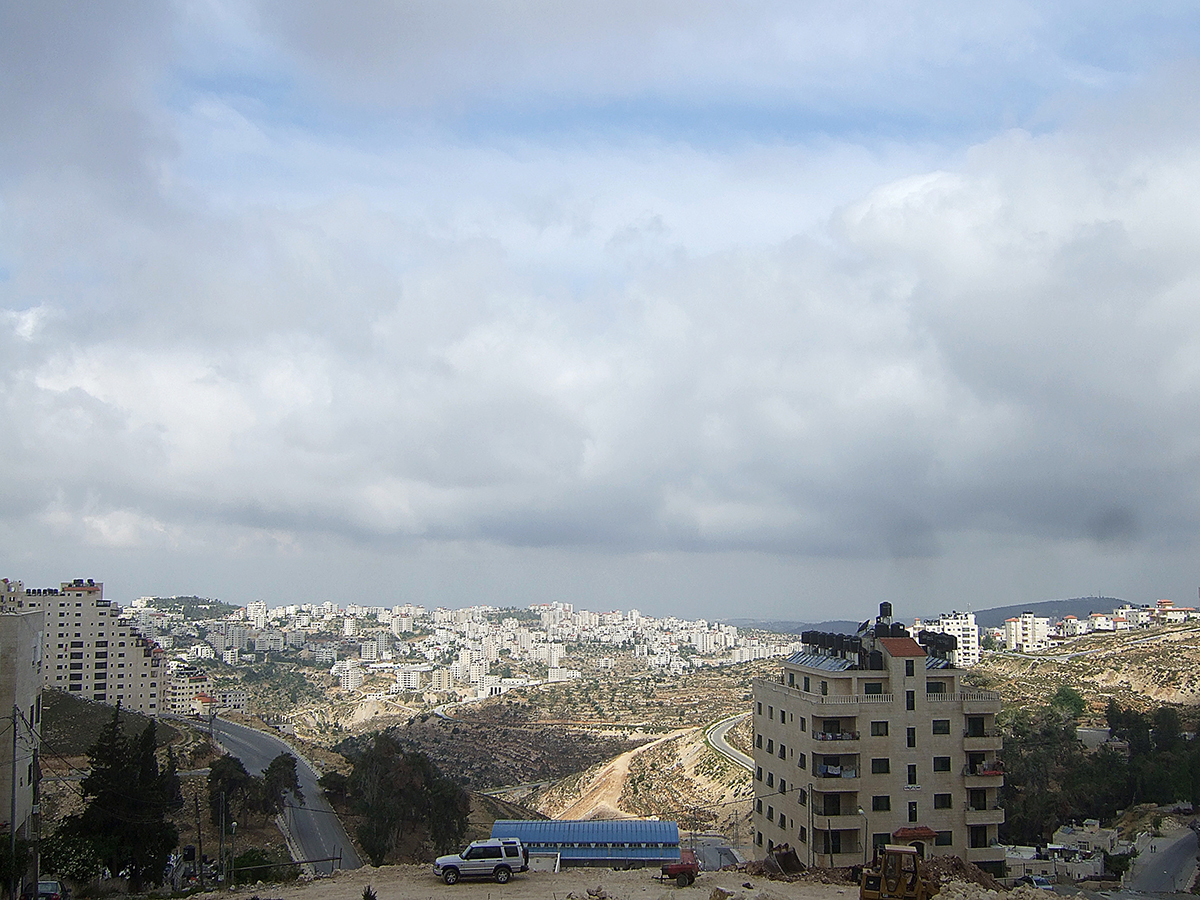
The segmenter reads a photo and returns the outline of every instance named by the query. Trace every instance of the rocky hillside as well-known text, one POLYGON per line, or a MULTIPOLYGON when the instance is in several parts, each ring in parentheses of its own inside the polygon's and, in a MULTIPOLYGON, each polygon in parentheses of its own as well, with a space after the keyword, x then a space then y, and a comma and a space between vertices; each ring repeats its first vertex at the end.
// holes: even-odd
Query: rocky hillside
POLYGON ((732 836, 747 834, 752 790, 749 773, 713 751, 704 741, 702 729, 696 728, 667 736, 554 784, 539 792, 531 802, 539 811, 554 818, 635 817, 651 816, 678 821, 682 828, 700 830, 719 829, 732 836))
POLYGON ((971 675, 982 686, 1000 692, 1006 704, 1021 706, 1044 704, 1059 686, 1066 684, 1078 690, 1088 702, 1090 715, 1100 722, 1109 698, 1115 698, 1122 706, 1143 710, 1166 704, 1179 706, 1185 722, 1195 720, 1200 713, 1200 627, 1193 623, 1119 634, 1092 634, 1053 650, 1037 654, 988 653, 971 675))

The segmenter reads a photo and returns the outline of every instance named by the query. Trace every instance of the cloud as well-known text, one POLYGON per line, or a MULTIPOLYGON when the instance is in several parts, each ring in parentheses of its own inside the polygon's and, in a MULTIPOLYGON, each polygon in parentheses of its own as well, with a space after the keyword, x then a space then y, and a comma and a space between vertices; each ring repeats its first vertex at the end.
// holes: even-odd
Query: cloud
MULTIPOLYGON (((1073 571, 1109 556, 1137 557, 1118 578, 1197 541, 1197 244, 1196 72, 1182 64, 1099 102, 1069 97, 1044 127, 1000 127, 984 138, 868 139, 853 131, 789 138, 750 130, 725 143, 663 138, 663 127, 480 135, 461 123, 490 102, 582 106, 650 94, 695 107, 708 84, 731 96, 791 103, 785 75, 805 73, 811 88, 880 45, 868 6, 837 27, 816 7, 735 19, 724 5, 583 11, 521 4, 467 20, 452 6, 365 6, 334 17, 322 6, 260 4, 253 15, 217 3, 182 6, 124 28, 108 20, 76 68, 29 75, 36 99, 6 100, 7 160, 0 164, 0 354, 0 410, 14 431, 0 449, 3 530, 26 560, 42 545, 146 562, 159 552, 192 571, 351 564, 386 571, 402 558, 438 584, 438 566, 481 566, 519 598, 522 565, 548 565, 540 591, 575 567, 594 585, 644 600, 659 560, 681 579, 673 597, 738 579, 714 574, 725 563, 784 598, 808 579, 829 597, 839 585, 927 584, 950 596, 968 575, 1045 551, 1039 571, 1073 571), (365 129, 361 102, 425 124, 365 129), (204 55, 214 34, 234 38, 219 55, 204 55)), ((901 83, 932 85, 943 61, 965 69, 981 57, 1016 81, 1020 67, 1001 61, 999 33, 1033 35, 1017 55, 1045 62, 1029 80, 1069 79, 1050 64, 1065 52, 1025 6, 1001 27, 957 17, 912 46, 887 41, 888 56, 819 96, 856 96, 859 113, 890 102, 879 80, 898 65, 901 83)), ((1132 61, 1072 56, 1092 93, 1132 61)), ((25 29, 66 46, 51 17, 25 29)), ((923 13, 911 13, 904 27, 923 34, 923 13)))

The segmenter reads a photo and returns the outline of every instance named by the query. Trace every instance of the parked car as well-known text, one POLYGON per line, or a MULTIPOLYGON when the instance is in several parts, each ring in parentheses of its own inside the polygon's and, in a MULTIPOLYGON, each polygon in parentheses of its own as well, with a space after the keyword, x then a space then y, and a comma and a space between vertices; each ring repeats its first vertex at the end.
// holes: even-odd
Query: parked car
POLYGON ((1041 890, 1053 891, 1053 885, 1048 879, 1040 875, 1029 875, 1019 879, 1018 883, 1032 886, 1041 890))
POLYGON ((492 838, 473 842, 459 853, 440 857, 434 863, 434 874, 442 878, 446 884, 454 884, 462 878, 473 877, 490 877, 500 884, 507 883, 514 872, 524 872, 528 870, 528 852, 517 838, 492 838))
POLYGON ((70 891, 60 880, 51 878, 39 880, 36 885, 32 884, 27 884, 22 893, 22 900, 70 900, 70 891))

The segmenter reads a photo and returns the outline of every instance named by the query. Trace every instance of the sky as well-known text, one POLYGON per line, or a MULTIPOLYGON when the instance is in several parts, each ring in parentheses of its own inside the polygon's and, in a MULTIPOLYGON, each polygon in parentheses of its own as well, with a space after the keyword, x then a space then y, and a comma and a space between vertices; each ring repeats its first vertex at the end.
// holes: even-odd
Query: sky
POLYGON ((0 2, 0 575, 40 587, 91 576, 120 602, 142 595, 197 594, 232 601, 521 606, 548 601, 693 618, 847 619, 867 615, 886 599, 904 616, 1090 595, 1194 604, 1200 572, 1200 6, 1190 2, 657 2, 190 0, 93 4, 0 2))

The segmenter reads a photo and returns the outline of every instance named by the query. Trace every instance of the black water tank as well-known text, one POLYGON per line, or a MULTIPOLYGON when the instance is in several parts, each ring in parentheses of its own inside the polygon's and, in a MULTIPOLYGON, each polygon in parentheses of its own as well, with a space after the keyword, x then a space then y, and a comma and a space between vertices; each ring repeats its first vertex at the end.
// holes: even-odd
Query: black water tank
POLYGON ((868 668, 871 670, 883 670, 884 666, 883 655, 881 651, 877 650, 872 650, 869 656, 869 663, 868 668))
POLYGON ((892 604, 885 601, 880 603, 880 616, 886 619, 891 618, 893 613, 892 604))

